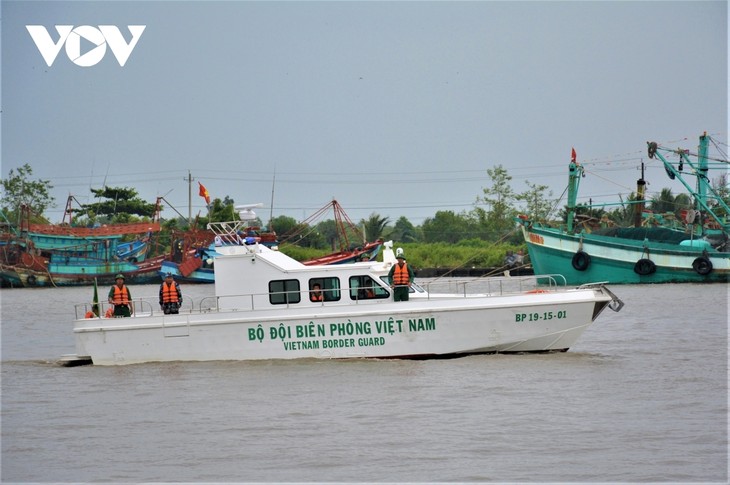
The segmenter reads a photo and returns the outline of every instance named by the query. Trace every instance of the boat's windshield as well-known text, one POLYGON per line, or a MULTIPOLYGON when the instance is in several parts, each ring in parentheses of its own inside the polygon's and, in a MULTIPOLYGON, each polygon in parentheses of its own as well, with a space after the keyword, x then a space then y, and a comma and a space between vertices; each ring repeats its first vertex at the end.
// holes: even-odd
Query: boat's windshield
MULTIPOLYGON (((422 287, 415 283, 412 283, 410 288, 409 289, 409 293, 424 293, 426 292, 422 287)), ((388 286, 390 286, 390 282, 388 277, 387 275, 385 276, 381 276, 381 280, 388 286)))
POLYGON ((425 289, 415 283, 412 283, 411 286, 411 292, 425 293, 425 289))

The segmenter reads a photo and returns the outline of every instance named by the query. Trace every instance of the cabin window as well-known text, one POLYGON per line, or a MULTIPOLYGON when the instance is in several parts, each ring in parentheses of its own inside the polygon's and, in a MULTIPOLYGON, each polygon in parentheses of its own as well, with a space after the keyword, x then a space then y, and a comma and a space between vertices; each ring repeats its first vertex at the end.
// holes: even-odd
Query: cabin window
POLYGON ((293 279, 291 280, 278 280, 270 281, 269 285, 270 301, 271 304, 284 304, 299 303, 301 299, 300 290, 300 285, 298 280, 293 279))
POLYGON ((309 293, 307 297, 310 301, 316 302, 325 301, 339 301, 341 297, 341 289, 339 279, 335 277, 330 277, 328 278, 314 278, 309 280, 309 293), (317 291, 317 285, 319 288, 319 294, 317 291))
POLYGON ((370 276, 364 275, 357 276, 351 276, 349 280, 350 292, 350 296, 352 300, 359 300, 374 299, 387 298, 391 295, 387 290, 375 282, 370 276))

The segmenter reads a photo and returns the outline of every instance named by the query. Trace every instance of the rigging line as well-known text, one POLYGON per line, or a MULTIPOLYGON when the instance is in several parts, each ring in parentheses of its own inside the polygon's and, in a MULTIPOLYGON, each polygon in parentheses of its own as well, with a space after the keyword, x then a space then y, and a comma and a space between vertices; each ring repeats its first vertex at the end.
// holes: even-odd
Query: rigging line
MULTIPOLYGON (((707 156, 706 159, 722 163, 729 164, 730 164, 730 162, 726 159, 715 158, 713 157, 707 156)), ((687 156, 698 157, 699 157, 699 154, 688 150, 684 151, 683 151, 687 156)))
POLYGON ((631 188, 615 182, 605 177, 603 177, 599 175, 595 172, 591 171, 590 174, 601 179, 605 181, 613 184, 619 187, 633 191, 633 188, 631 188))
MULTIPOLYGON (((349 180, 341 178, 330 180, 323 180, 321 177, 308 180, 300 178, 288 179, 279 179, 277 183, 294 184, 351 185, 374 185, 411 184, 440 184, 448 182, 452 183, 457 182, 486 182, 490 180, 487 177, 479 178, 472 177, 468 178, 455 178, 445 179, 441 178, 427 179, 418 179, 400 180, 396 178, 380 180, 365 180, 355 177, 349 180)), ((268 182, 270 179, 260 179, 227 177, 207 177, 207 180, 241 181, 252 182, 268 182)))
MULTIPOLYGON (((636 154, 643 155, 644 151, 640 149, 639 151, 635 151, 619 154, 603 157, 597 157, 589 159, 582 160, 579 162, 583 165, 597 163, 602 163, 606 160, 611 161, 611 159, 618 157, 622 157, 629 156, 636 154)), ((694 138, 690 137, 685 137, 679 139, 657 142, 659 145, 663 145, 674 144, 682 142, 689 142, 694 138)), ((712 136, 716 134, 710 134, 710 138, 714 144, 715 140, 712 136)), ((728 146, 727 143, 723 145, 728 146)), ((615 161, 621 161, 620 159, 615 161)))
MULTIPOLYGON (((726 159, 728 158, 727 154, 724 150, 719 147, 717 142, 713 139, 715 138, 710 138, 711 141, 718 152, 726 159)), ((724 145, 727 146, 727 144, 724 145)))
POLYGON ((560 196, 555 202, 555 203, 552 208, 548 212, 545 217, 546 220, 549 220, 554 211, 556 210, 565 195, 568 190, 568 186, 566 186, 563 192, 560 196))
POLYGON ((621 154, 617 154, 608 156, 596 157, 588 159, 580 160, 581 165, 587 165, 599 163, 630 161, 638 159, 643 155, 643 151, 635 151, 621 154), (624 157, 628 157, 631 156, 630 158, 622 158, 624 157))
MULTIPOLYGON (((693 136, 688 136, 683 138, 661 142, 658 142, 660 145, 664 143, 675 143, 684 141, 687 142, 691 142, 697 138, 693 136)), ((723 135, 722 131, 717 133, 708 133, 706 134, 710 136, 711 140, 713 136, 718 135, 723 135)))

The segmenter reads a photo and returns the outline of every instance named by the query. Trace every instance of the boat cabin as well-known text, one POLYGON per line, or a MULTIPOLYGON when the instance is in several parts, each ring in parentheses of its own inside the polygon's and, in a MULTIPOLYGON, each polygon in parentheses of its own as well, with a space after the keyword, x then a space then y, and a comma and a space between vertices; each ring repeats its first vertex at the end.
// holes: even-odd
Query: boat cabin
MULTIPOLYGON (((308 306, 325 305, 332 302, 347 303, 363 303, 391 299, 391 292, 387 275, 390 263, 365 262, 346 265, 318 266, 306 266, 282 253, 259 244, 220 247, 216 265, 215 292, 221 309, 247 309, 282 306, 308 306)), ((413 292, 424 290, 414 287, 413 292)))

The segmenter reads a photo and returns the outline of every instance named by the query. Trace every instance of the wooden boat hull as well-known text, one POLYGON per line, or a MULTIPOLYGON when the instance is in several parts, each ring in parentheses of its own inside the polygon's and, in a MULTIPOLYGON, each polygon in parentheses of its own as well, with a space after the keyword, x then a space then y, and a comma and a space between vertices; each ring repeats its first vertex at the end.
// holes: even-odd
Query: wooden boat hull
POLYGON ((318 258, 302 262, 305 266, 317 265, 347 264, 361 261, 365 256, 368 261, 375 259, 380 251, 382 245, 382 241, 376 241, 364 245, 351 251, 343 251, 334 253, 318 258))
POLYGON ((703 248, 696 247, 610 237, 588 234, 569 234, 557 229, 523 225, 522 229, 532 265, 536 274, 562 274, 570 286, 599 281, 615 284, 728 282, 730 278, 730 252, 704 252, 703 248), (574 265, 574 257, 579 250, 590 256, 590 261, 585 269, 579 270, 574 265), (649 274, 639 274, 637 264, 642 259, 650 259, 656 268, 649 274), (712 270, 706 274, 700 274, 696 268, 696 261, 704 256, 711 262, 712 270))
POLYGON ((115 276, 120 273, 124 274, 128 283, 141 284, 155 283, 159 281, 159 272, 164 256, 159 256, 155 258, 150 258, 140 263, 133 263, 126 261, 105 264, 89 265, 56 265, 50 264, 47 271, 22 267, 17 265, 13 266, 0 264, 0 276, 8 285, 16 287, 78 286, 93 285, 95 280, 100 284, 114 284, 115 276))
MULTIPOLYGON (((613 221, 604 210, 599 223, 589 224, 590 216, 579 224, 577 198, 580 181, 585 175, 584 166, 577 162, 574 149, 568 169, 569 181, 565 223, 562 228, 549 227, 524 215, 517 218, 527 245, 531 263, 537 274, 561 274, 569 284, 580 284, 592 281, 604 281, 614 284, 728 282, 730 275, 730 225, 727 220, 730 209, 723 197, 710 183, 708 156, 710 137, 705 133, 700 137, 698 150, 694 155, 688 150, 663 147, 655 142, 647 142, 648 157, 660 159, 669 177, 682 183, 694 200, 692 209, 684 208, 677 214, 670 212, 656 214, 644 208, 645 196, 644 164, 637 185, 636 199, 630 201, 634 212, 617 218, 625 223, 627 215, 634 219, 629 226, 613 221), (697 177, 694 189, 684 178, 697 177)), ((595 208, 614 204, 598 204, 595 208)))

